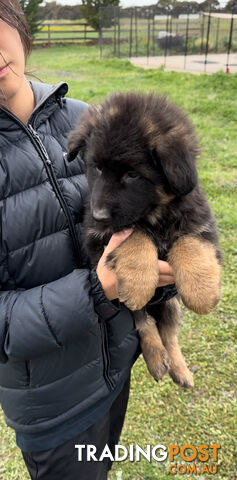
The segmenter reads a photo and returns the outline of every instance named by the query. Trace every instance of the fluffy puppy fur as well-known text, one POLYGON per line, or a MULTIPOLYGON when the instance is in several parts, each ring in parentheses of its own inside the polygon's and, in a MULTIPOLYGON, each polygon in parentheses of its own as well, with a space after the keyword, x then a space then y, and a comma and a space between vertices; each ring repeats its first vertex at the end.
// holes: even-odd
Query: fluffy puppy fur
POLYGON ((141 340, 143 354, 150 372, 157 381, 168 371, 175 382, 184 387, 193 387, 192 375, 187 367, 179 347, 177 337, 180 321, 180 309, 177 297, 152 307, 147 314, 144 307, 153 296, 158 283, 159 275, 157 264, 158 258, 169 262, 174 271, 177 289, 185 305, 198 314, 208 314, 216 305, 220 297, 220 265, 221 253, 218 244, 215 222, 205 196, 199 184, 196 166, 198 151, 197 139, 192 124, 183 111, 164 97, 152 94, 118 93, 110 96, 101 106, 88 108, 78 126, 70 135, 68 145, 68 161, 74 160, 79 151, 84 157, 86 174, 89 186, 89 203, 85 220, 85 246, 93 266, 97 264, 105 246, 114 232, 133 226, 135 232, 108 256, 107 265, 117 273, 119 298, 134 312, 135 321, 141 340))

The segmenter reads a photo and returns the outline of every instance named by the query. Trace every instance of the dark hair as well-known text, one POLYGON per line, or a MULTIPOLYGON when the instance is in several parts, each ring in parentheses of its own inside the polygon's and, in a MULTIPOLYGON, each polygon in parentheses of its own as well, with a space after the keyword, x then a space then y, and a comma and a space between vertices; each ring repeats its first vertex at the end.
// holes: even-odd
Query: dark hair
POLYGON ((25 18, 23 11, 18 0, 0 0, 0 19, 18 31, 24 49, 25 57, 27 58, 31 51, 32 45, 31 37, 28 25, 25 18))

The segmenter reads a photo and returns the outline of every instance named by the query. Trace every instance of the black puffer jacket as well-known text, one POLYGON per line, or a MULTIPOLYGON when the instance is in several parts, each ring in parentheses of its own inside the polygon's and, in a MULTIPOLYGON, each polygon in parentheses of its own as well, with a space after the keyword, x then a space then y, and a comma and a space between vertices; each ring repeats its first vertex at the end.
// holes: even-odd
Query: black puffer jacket
POLYGON ((82 102, 63 98, 68 88, 64 82, 55 87, 38 83, 32 83, 36 101, 36 107, 26 127, 7 111, 0 109, 0 217, 1 224, 0 251, 0 399, 8 424, 18 432, 43 432, 80 413, 93 411, 94 406, 107 401, 116 387, 124 382, 139 352, 138 341, 131 314, 124 306, 118 307, 106 299, 95 272, 89 270, 80 248, 81 228, 84 201, 87 193, 87 187, 81 158, 68 165, 66 158, 67 133, 74 127, 76 119, 87 106, 82 102))

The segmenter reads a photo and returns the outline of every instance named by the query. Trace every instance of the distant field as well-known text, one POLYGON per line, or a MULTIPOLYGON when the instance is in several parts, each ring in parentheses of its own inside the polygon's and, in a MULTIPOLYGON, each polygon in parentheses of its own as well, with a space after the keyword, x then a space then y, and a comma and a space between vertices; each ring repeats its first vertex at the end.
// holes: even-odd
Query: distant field
POLYGON ((46 42, 68 41, 75 41, 79 42, 86 39, 91 38, 98 38, 98 33, 86 23, 84 19, 76 21, 66 21, 62 20, 56 21, 48 21, 43 23, 40 31, 36 34, 35 39, 35 43, 46 42))
MULTIPOLYGON (((168 31, 183 38, 183 45, 181 49, 175 46, 168 45, 167 47, 170 54, 179 54, 185 49, 187 26, 186 20, 174 18, 168 24, 166 19, 150 20, 148 28, 148 19, 138 18, 136 22, 133 16, 132 22, 129 17, 120 16, 120 26, 116 22, 109 28, 102 28, 102 42, 107 48, 104 50, 105 56, 116 56, 118 52, 115 53, 114 42, 120 40, 120 57, 135 56, 141 56, 146 55, 149 42, 149 55, 162 55, 164 51, 158 44, 156 40, 160 31, 168 31)), ((35 43, 46 42, 50 43, 59 42, 84 42, 87 40, 98 40, 99 34, 92 29, 89 25, 83 25, 86 20, 82 19, 76 22, 64 21, 54 21, 44 22, 40 31, 35 38, 35 43)), ((228 44, 230 25, 230 20, 213 18, 212 17, 210 26, 209 45, 209 52, 226 52, 228 44)), ((188 29, 188 53, 199 53, 201 49, 204 51, 206 47, 206 41, 208 21, 206 16, 203 23, 202 16, 198 19, 190 19, 188 29)), ((237 28, 233 29, 232 51, 237 51, 237 28)))
MULTIPOLYGON (((43 81, 51 84, 66 80, 69 85, 69 96, 91 103, 100 102, 108 93, 116 91, 140 90, 165 93, 188 112, 197 129, 202 151, 198 167, 201 182, 215 214, 220 235, 220 243, 224 253, 223 286, 221 303, 211 315, 199 317, 193 313, 185 311, 180 337, 181 346, 188 364, 194 372, 195 388, 188 392, 177 387, 168 376, 158 384, 151 380, 141 357, 133 367, 130 401, 122 437, 120 443, 126 446, 137 443, 144 449, 148 443, 154 446, 160 443, 167 446, 171 444, 182 445, 191 444, 197 447, 202 444, 221 444, 218 462, 218 473, 214 475, 168 475, 169 462, 148 462, 144 459, 138 463, 121 462, 114 465, 110 480, 191 480, 236 480, 234 453, 235 449, 237 404, 236 399, 236 322, 237 313, 236 264, 237 247, 236 240, 237 212, 236 208, 237 166, 236 140, 237 118, 237 98, 236 94, 237 76, 221 73, 197 76, 186 73, 165 72, 161 70, 144 70, 133 66, 127 61, 113 59, 99 61, 97 47, 78 46, 56 47, 35 50, 31 55, 29 68, 43 81)), ((21 457, 15 446, 13 432, 6 428, 1 414, 0 421, 0 480, 28 480, 21 457)), ((181 459, 177 457, 178 465, 181 459)))

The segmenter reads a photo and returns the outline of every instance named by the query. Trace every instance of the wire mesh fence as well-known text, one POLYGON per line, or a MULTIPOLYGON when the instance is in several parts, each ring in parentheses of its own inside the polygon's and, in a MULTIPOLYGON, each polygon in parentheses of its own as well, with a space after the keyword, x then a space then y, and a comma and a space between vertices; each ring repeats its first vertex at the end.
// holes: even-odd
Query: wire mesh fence
POLYGON ((113 57, 123 58, 140 57, 162 57, 165 65, 168 57, 173 56, 181 56, 185 69, 186 63, 185 59, 190 55, 200 55, 204 57, 200 62, 207 66, 209 54, 226 54, 226 69, 229 69, 230 54, 237 51, 237 13, 231 12, 201 12, 194 14, 188 12, 179 16, 175 16, 170 13, 163 15, 157 15, 155 7, 143 8, 136 7, 127 9, 109 6, 100 9, 100 29, 99 34, 100 56, 104 58, 113 57))

